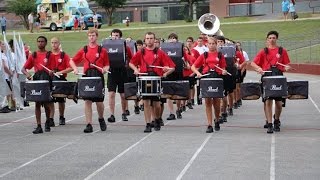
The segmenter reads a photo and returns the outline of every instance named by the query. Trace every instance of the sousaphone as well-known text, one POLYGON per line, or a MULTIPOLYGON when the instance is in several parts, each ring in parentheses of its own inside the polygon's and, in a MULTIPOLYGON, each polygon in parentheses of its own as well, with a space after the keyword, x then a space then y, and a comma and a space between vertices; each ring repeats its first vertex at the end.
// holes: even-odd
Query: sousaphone
POLYGON ((199 18, 198 23, 199 30, 203 33, 209 35, 214 35, 223 36, 223 32, 220 29, 220 22, 219 18, 215 15, 211 13, 207 13, 205 14, 204 14, 199 18))

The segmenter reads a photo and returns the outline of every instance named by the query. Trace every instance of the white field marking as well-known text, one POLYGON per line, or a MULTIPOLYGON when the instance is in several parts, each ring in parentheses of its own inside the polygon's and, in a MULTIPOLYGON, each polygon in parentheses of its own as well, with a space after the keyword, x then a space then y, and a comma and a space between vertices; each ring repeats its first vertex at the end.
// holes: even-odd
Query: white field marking
POLYGON ((270 161, 270 180, 275 180, 275 136, 276 135, 272 134, 271 139, 271 146, 270 161))
POLYGON ((206 144, 212 136, 213 133, 211 133, 211 134, 207 136, 207 137, 201 145, 197 150, 190 160, 184 168, 180 173, 176 179, 177 180, 181 180, 183 176, 187 171, 194 161, 199 154, 202 150, 206 144))
MULTIPOLYGON (((91 179, 96 175, 107 167, 115 161, 120 158, 125 154, 135 147, 150 136, 156 131, 154 131, 144 137, 134 144, 130 146, 130 147, 125 150, 109 161, 101 167, 91 174, 84 179, 85 180, 89 180, 91 179)), ((171 122, 167 122, 165 125, 169 124, 171 122)))
POLYGON ((309 98, 310 100, 318 111, 320 114, 320 109, 319 108, 310 95, 309 94, 309 98))

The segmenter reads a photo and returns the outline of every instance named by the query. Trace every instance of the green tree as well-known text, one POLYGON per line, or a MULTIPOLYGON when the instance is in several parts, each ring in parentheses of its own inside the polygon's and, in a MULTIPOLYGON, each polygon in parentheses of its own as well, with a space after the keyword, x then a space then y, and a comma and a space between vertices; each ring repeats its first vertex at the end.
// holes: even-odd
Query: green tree
POLYGON ((205 1, 203 0, 180 0, 180 2, 186 2, 188 5, 188 9, 189 9, 188 13, 188 17, 185 19, 189 22, 191 22, 193 18, 193 6, 196 2, 197 3, 201 1, 205 1))
POLYGON ((121 8, 125 5, 127 0, 92 0, 94 1, 106 11, 108 18, 107 16, 108 20, 108 25, 111 26, 112 26, 112 16, 114 12, 115 12, 117 8, 121 8))
POLYGON ((23 24, 29 31, 28 15, 32 12, 36 12, 36 5, 34 0, 11 0, 7 2, 7 12, 13 13, 20 17, 23 22, 23 24))

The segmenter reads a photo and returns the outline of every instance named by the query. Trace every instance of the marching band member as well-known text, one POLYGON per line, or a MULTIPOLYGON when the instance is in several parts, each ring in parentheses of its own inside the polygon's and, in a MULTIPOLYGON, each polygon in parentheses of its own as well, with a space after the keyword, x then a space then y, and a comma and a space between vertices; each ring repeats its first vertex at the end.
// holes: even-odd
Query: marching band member
MULTIPOLYGON (((198 70, 202 65, 203 67, 203 74, 210 73, 209 77, 214 78, 218 78, 222 76, 220 75, 226 75, 227 72, 225 71, 226 65, 225 59, 223 55, 218 56, 220 55, 217 51, 217 39, 213 38, 214 37, 209 37, 208 40, 208 46, 209 52, 203 54, 199 56, 199 57, 192 66, 191 69, 197 76, 197 77, 201 77, 202 75, 198 70), (224 70, 221 70, 215 67, 216 66, 217 66, 224 70)), ((208 126, 206 131, 207 133, 211 133, 213 132, 213 128, 212 107, 213 105, 215 120, 214 119, 215 126, 215 130, 218 131, 220 130, 219 118, 220 110, 220 98, 205 98, 206 111, 208 126)))
MULTIPOLYGON (((160 49, 155 47, 155 34, 151 32, 145 33, 145 39, 146 47, 136 53, 130 61, 129 66, 134 70, 134 74, 138 75, 141 73, 148 73, 148 75, 153 75, 167 77, 170 73, 174 71, 174 68, 169 69, 170 66, 174 67, 174 64, 170 58, 160 49), (161 69, 150 67, 151 65, 156 66, 162 66, 165 68, 161 69), (140 67, 140 69, 137 68, 140 67)), ((152 132, 151 123, 151 111, 154 110, 155 120, 154 128, 157 132, 161 129, 160 118, 160 97, 156 96, 150 96, 146 97, 142 97, 144 104, 144 114, 146 125, 144 132, 148 133, 152 132)))
MULTIPOLYGON (((55 63, 50 57, 50 53, 45 49, 47 44, 47 38, 43 36, 38 36, 37 41, 38 51, 33 52, 29 57, 21 71, 27 76, 27 79, 32 80, 30 79, 37 80, 47 80, 51 81, 52 79, 52 71, 48 72, 49 71, 44 68, 45 67, 51 70, 55 67, 55 63), (35 73, 32 77, 27 70, 28 69, 32 69, 30 68, 34 68, 35 73)), ((39 102, 35 102, 35 113, 37 125, 36 129, 32 132, 35 134, 43 133, 43 131, 41 125, 41 107, 42 103, 44 105, 46 117, 47 119, 45 123, 45 131, 47 132, 51 131, 50 126, 52 126, 52 121, 49 120, 51 111, 50 106, 54 102, 47 102, 43 103, 39 102)))
MULTIPOLYGON (((104 85, 104 74, 109 71, 109 60, 108 55, 106 50, 97 44, 98 34, 98 29, 89 29, 87 33, 88 39, 88 45, 80 49, 76 54, 70 61, 70 65, 76 75, 79 72, 76 64, 83 62, 84 73, 86 77, 101 77, 104 85), (93 68, 91 65, 94 64, 102 69, 93 68)), ((89 133, 93 132, 92 121, 92 103, 94 102, 96 103, 100 127, 101 131, 106 131, 107 127, 104 118, 104 107, 103 100, 104 102, 104 97, 102 98, 89 98, 85 99, 85 116, 87 124, 85 130, 84 128, 84 133, 89 133)))
POLYGON ((239 48, 238 48, 236 44, 236 62, 235 64, 237 69, 236 78, 236 88, 234 92, 234 100, 233 105, 234 109, 237 109, 241 105, 237 103, 240 102, 241 98, 240 97, 240 83, 244 82, 243 81, 242 76, 242 72, 245 67, 246 63, 243 55, 239 48))
MULTIPOLYGON (((259 51, 255 57, 251 65, 258 73, 262 75, 262 77, 266 76, 275 75, 283 75, 283 72, 290 70, 291 67, 289 66, 290 60, 287 51, 283 48, 278 46, 277 41, 280 34, 276 31, 269 31, 266 38, 267 42, 267 47, 259 51), (272 73, 264 73, 264 71, 272 71, 272 73)), ((272 98, 263 98, 264 106, 264 111, 267 121, 267 129, 268 127, 267 133, 273 133, 273 130, 279 133, 280 129, 280 117, 282 110, 282 103, 285 99, 281 97, 276 98, 272 98), (273 101, 275 101, 274 125, 273 129, 272 118, 272 111, 273 101)))

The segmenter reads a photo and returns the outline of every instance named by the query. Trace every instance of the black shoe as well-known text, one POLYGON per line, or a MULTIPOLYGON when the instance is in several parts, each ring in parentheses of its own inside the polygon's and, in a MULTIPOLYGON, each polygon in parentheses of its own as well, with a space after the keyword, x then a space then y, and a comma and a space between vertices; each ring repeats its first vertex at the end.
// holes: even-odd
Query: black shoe
POLYGON ((154 125, 154 129, 155 131, 159 131, 161 129, 160 120, 161 119, 156 119, 154 123, 156 123, 154 125))
POLYGON ((197 103, 198 105, 202 105, 202 99, 198 99, 197 103))
POLYGON ((144 133, 148 133, 152 132, 152 127, 151 129, 150 123, 147 123, 146 127, 144 131, 144 133))
POLYGON ((126 110, 125 113, 128 117, 130 115, 130 111, 128 110, 126 110))
POLYGON ((215 122, 215 128, 214 126, 215 131, 219 131, 220 129, 220 123, 219 122, 215 122))
POLYGON ((228 112, 230 116, 233 116, 233 109, 231 108, 230 107, 228 112))
POLYGON ((60 116, 59 121, 59 125, 65 125, 65 118, 62 116, 60 116))
POLYGON ((191 99, 191 105, 194 106, 195 104, 194 103, 194 99, 191 99))
POLYGON ((150 125, 152 129, 153 127, 154 129, 155 123, 155 121, 151 121, 150 125))
POLYGON ((115 118, 114 115, 112 115, 108 118, 108 122, 113 123, 115 122, 115 118))
POLYGON ((105 118, 102 118, 98 120, 99 122, 101 131, 106 131, 107 127, 106 123, 104 119, 105 118))
POLYGON ((29 103, 30 102, 24 101, 24 105, 25 107, 30 106, 29 103))
POLYGON ((140 105, 140 110, 143 111, 144 111, 144 105, 140 105))
POLYGON ((227 122, 227 115, 228 117, 227 113, 222 113, 222 118, 223 122, 227 122))
POLYGON ((279 128, 281 126, 281 122, 280 119, 276 120, 275 118, 275 114, 273 115, 274 121, 279 121, 279 128))
POLYGON ((220 124, 223 124, 224 121, 222 116, 220 116, 218 120, 220 124))
POLYGON ((0 108, 0 113, 10 113, 11 111, 9 108, 5 107, 1 109, 0 108))
POLYGON ((122 116, 122 121, 128 121, 128 119, 126 113, 123 113, 122 116))
POLYGON ((181 110, 178 110, 176 111, 177 119, 182 119, 182 117, 181 110))
POLYGON ((51 131, 50 124, 50 120, 46 120, 45 125, 45 132, 50 132, 51 131))
POLYGON ((160 125, 163 126, 164 126, 164 123, 161 117, 160 120, 160 125))
POLYGON ((187 106, 189 109, 193 109, 192 104, 190 103, 188 103, 187 106))
POLYGON ((168 118, 166 119, 169 120, 176 120, 176 118, 174 114, 170 114, 168 118))
POLYGON ((273 133, 273 127, 272 123, 268 123, 268 128, 267 133, 273 133))
POLYGON ((234 109, 238 109, 238 104, 236 103, 234 103, 233 107, 234 109))
POLYGON ((93 132, 93 128, 91 124, 87 124, 86 128, 84 129, 84 133, 92 133, 93 132))
POLYGON ((140 114, 140 111, 139 106, 135 106, 134 109, 135 114, 140 114))
POLYGON ((265 129, 269 128, 268 127, 268 123, 267 120, 264 126, 265 129))
POLYGON ((242 100, 241 99, 237 101, 239 108, 242 104, 242 100))
POLYGON ((55 127, 54 119, 52 118, 47 119, 49 120, 49 126, 51 127, 55 127))
POLYGON ((33 132, 31 133, 35 134, 39 134, 44 132, 43 131, 41 126, 37 126, 33 132))
POLYGON ((181 109, 181 111, 185 112, 186 110, 186 106, 182 106, 181 109))
POLYGON ((212 133, 213 132, 213 128, 210 124, 207 128, 206 133, 212 133))
POLYGON ((279 120, 275 120, 274 123, 274 131, 276 132, 280 132, 280 121, 279 120))

